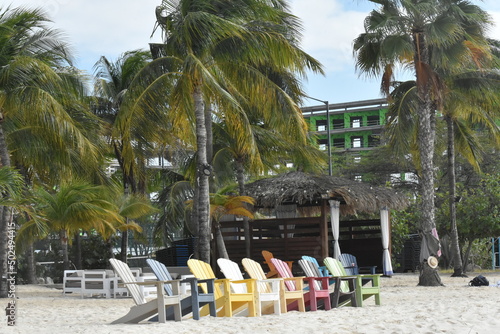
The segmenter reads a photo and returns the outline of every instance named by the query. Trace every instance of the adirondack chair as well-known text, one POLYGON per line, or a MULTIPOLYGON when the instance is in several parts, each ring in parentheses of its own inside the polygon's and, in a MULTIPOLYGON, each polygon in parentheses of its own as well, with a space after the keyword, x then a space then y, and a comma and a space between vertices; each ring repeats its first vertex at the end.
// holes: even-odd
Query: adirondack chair
MULTIPOLYGON (((356 293, 355 286, 356 276, 335 277, 329 276, 330 284, 330 294, 331 304, 332 308, 349 304, 354 307, 357 306, 356 293)), ((322 274, 319 269, 317 261, 314 263, 310 261, 303 258, 299 263, 305 274, 309 277, 321 276, 322 274)))
MULTIPOLYGON (((257 311, 258 315, 267 314, 269 313, 269 308, 273 310, 275 314, 281 314, 280 299, 280 279, 268 279, 266 280, 257 280, 257 286, 259 301, 257 311)), ((238 264, 228 259, 220 258, 216 261, 225 277, 233 281, 240 281, 244 279, 238 264)), ((230 283, 233 291, 238 292, 246 292, 246 287, 244 284, 230 283)))
POLYGON ((309 267, 309 263, 313 264, 308 261, 302 259, 299 260, 299 264, 306 274, 305 280, 308 282, 308 286, 305 290, 307 291, 304 299, 306 304, 310 304, 311 311, 317 311, 319 302, 323 302, 325 310, 331 310, 331 302, 329 288, 329 277, 322 277, 320 273, 315 273, 312 275, 307 275, 307 271, 304 270, 305 267, 309 267))
MULTIPOLYGON (((359 275, 355 275, 356 279, 356 291, 357 305, 361 307, 363 305, 363 301, 372 296, 374 296, 376 305, 380 305, 380 276, 382 275, 377 274, 373 275, 369 274, 361 274, 359 275)), ((348 276, 341 262, 336 259, 330 257, 324 258, 324 263, 333 276, 348 276)))
POLYGON ((158 314, 159 322, 166 323, 166 307, 172 307, 174 311, 174 319, 181 322, 181 313, 179 289, 180 285, 179 280, 159 281, 138 282, 127 264, 117 259, 110 259, 110 262, 117 275, 119 275, 124 285, 126 286, 136 305, 132 307, 126 315, 112 322, 112 324, 125 323, 137 323, 158 314), (157 298, 147 302, 139 286, 141 285, 152 285, 156 286, 157 292, 157 298), (164 293, 164 284, 171 284, 173 294, 167 297, 164 293))
MULTIPOLYGON (((217 316, 225 316, 230 317, 245 310, 248 310, 248 316, 252 317, 257 316, 257 311, 258 295, 257 291, 256 280, 250 279, 234 281, 227 279, 217 279, 211 267, 208 263, 199 260, 189 259, 187 263, 190 270, 195 277, 200 280, 210 279, 214 279, 215 288, 214 292, 217 311, 217 316), (241 283, 246 285, 246 292, 242 293, 239 293, 232 291, 230 283, 241 283)), ((200 283, 200 286, 205 293, 207 292, 206 283, 200 283)), ((201 313, 203 316, 203 308, 201 313)))
MULTIPOLYGON (((274 313, 278 314, 282 313, 286 313, 287 309, 283 306, 286 305, 286 301, 285 296, 282 290, 282 283, 283 279, 279 278, 266 278, 266 275, 259 263, 253 260, 245 257, 242 261, 245 270, 250 277, 257 280, 257 288, 258 286, 261 301, 264 305, 263 301, 268 299, 271 300, 273 305, 271 305, 274 309, 274 313), (280 308, 279 313, 275 310, 276 303, 274 302, 276 292, 278 295, 280 308), (276 287, 276 282, 278 286, 276 287)), ((272 313, 268 311, 269 307, 262 306, 262 313, 265 314, 272 313)))
MULTIPOLYGON (((266 250, 264 250, 261 252, 264 258, 265 262, 268 266, 269 267, 269 271, 266 275, 267 278, 279 277, 277 270, 271 260, 274 257, 272 253, 266 250)), ((285 261, 291 270, 292 270, 293 262, 295 261, 285 261)))
POLYGON ((281 288, 282 300, 285 300, 281 307, 284 314, 287 311, 298 309, 298 311, 305 312, 304 285, 303 281, 304 277, 293 277, 289 266, 283 261, 272 257, 271 261, 275 267, 278 273, 282 277, 281 288))
MULTIPOLYGON (((196 320, 200 320, 200 306, 209 305, 210 315, 215 317, 216 315, 215 299, 214 294, 214 279, 200 280, 194 278, 187 278, 179 282, 182 283, 189 283, 191 288, 191 295, 181 299, 181 312, 183 316, 192 313, 193 318, 196 320), (203 291, 198 291, 198 283, 207 283, 207 293, 203 293, 203 291)), ((159 281, 169 281, 173 279, 167 268, 164 264, 153 259, 147 259, 146 261, 159 281)), ((164 287, 166 295, 170 296, 174 294, 170 285, 165 283, 164 287)), ((170 307, 167 311, 167 319, 170 320, 173 318, 173 313, 170 307)))
POLYGON ((360 273, 364 273, 368 272, 370 274, 375 274, 376 268, 378 266, 365 266, 359 267, 357 261, 356 257, 354 255, 346 253, 342 253, 339 258, 340 261, 344 267, 345 270, 348 275, 359 275, 360 273))
POLYGON ((320 265, 316 259, 316 258, 309 256, 302 256, 302 259, 312 262, 317 268, 321 274, 321 277, 328 277, 329 275, 329 273, 325 266, 320 266, 320 265))

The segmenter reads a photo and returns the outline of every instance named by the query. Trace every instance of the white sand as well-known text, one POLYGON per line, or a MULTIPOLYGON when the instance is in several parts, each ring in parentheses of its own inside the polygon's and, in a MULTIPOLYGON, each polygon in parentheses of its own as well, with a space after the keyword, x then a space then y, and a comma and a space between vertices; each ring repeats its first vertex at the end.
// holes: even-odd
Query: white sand
MULTIPOLYGON (((130 298, 107 299, 103 298, 80 298, 79 294, 63 296, 60 290, 33 285, 17 286, 17 326, 7 327, 5 315, 1 317, 0 333, 32 333, 36 334, 49 333, 90 333, 94 334, 115 333, 173 333, 177 334, 192 333, 371 333, 443 333, 468 334, 475 333, 488 334, 500 332, 500 287, 470 287, 466 285, 475 274, 470 274, 468 278, 452 278, 447 274, 440 274, 445 287, 418 287, 418 274, 397 274, 391 278, 382 278, 382 306, 375 306, 373 298, 368 299, 362 308, 345 307, 326 311, 300 313, 293 311, 279 316, 271 315, 254 318, 239 317, 229 318, 217 318, 205 317, 198 321, 187 319, 181 322, 155 323, 143 323, 136 325, 110 325, 110 322, 124 315, 134 303, 130 298)), ((500 271, 484 274, 493 284, 500 280, 500 271)), ((0 299, 0 306, 2 310, 7 306, 8 299, 0 299)))

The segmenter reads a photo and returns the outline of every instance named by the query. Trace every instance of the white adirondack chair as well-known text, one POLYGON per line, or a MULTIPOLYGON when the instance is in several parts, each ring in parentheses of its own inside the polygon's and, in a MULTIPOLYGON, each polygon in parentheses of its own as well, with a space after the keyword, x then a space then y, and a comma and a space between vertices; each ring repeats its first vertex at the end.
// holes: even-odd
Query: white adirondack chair
POLYGON ((110 259, 110 263, 115 271, 120 277, 133 299, 136 305, 132 307, 126 315, 112 322, 112 324, 125 323, 138 323, 143 320, 147 319, 157 314, 159 322, 166 323, 166 307, 173 307, 175 321, 181 321, 181 316, 180 297, 179 293, 180 287, 180 280, 162 281, 156 281, 138 282, 127 264, 117 259, 110 259), (156 286, 157 294, 157 298, 149 301, 146 300, 143 293, 140 288, 140 285, 151 285, 156 286), (172 296, 165 296, 164 284, 170 284, 173 292, 172 296))

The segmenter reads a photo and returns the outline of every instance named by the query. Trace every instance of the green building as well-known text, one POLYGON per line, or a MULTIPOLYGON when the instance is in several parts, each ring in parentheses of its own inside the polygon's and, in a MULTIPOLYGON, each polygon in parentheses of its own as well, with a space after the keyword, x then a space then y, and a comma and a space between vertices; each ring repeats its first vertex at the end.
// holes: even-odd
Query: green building
POLYGON ((388 105, 386 99, 376 99, 334 104, 326 104, 302 108, 303 115, 309 125, 311 131, 317 135, 317 143, 320 149, 328 150, 328 133, 330 133, 330 143, 332 152, 360 152, 369 150, 379 145, 381 132, 385 124, 388 105), (330 122, 330 126, 328 129, 328 118, 330 122))

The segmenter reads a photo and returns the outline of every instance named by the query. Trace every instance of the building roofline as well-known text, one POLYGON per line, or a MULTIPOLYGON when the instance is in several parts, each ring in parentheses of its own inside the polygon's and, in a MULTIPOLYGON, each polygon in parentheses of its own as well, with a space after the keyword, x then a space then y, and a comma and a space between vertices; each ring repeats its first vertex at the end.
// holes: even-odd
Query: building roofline
MULTIPOLYGON (((374 99, 357 101, 329 104, 329 113, 337 113, 352 112, 349 109, 360 107, 368 107, 370 106, 379 108, 382 107, 387 107, 387 98, 377 98, 379 99, 374 99)), ((303 107, 301 109, 303 113, 308 113, 312 114, 316 112, 326 112, 326 107, 325 103, 320 105, 303 107)), ((362 110, 369 110, 369 108, 365 108, 362 110)))

